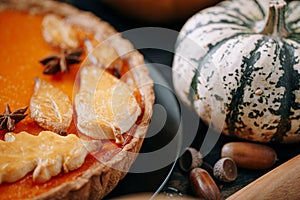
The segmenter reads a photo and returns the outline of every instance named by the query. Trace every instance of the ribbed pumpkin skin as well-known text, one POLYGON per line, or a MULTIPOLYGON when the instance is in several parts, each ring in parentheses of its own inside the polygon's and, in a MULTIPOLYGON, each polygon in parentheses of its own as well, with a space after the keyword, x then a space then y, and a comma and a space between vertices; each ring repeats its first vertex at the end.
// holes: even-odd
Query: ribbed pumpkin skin
POLYGON ((270 0, 234 0, 223 2, 213 7, 201 11, 188 20, 182 29, 178 37, 173 65, 173 81, 175 90, 182 101, 193 107, 203 121, 210 123, 227 135, 234 135, 251 141, 268 142, 300 142, 300 14, 300 1, 293 1, 289 3, 285 15, 286 25, 290 33, 286 38, 260 34, 263 29, 268 16, 270 0))

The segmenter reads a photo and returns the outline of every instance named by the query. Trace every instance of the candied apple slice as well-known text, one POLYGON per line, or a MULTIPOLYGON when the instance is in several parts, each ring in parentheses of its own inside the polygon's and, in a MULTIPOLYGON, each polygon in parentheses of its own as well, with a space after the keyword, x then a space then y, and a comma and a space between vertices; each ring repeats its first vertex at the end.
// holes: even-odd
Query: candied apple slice
POLYGON ((114 48, 104 43, 99 44, 101 45, 95 46, 89 39, 85 39, 85 46, 88 52, 90 52, 85 61, 86 65, 90 64, 91 65, 99 66, 99 67, 111 70, 120 70, 123 65, 123 62, 118 53, 114 48))
POLYGON ((122 134, 130 129, 135 123, 138 117, 141 113, 141 109, 137 101, 136 101, 133 89, 129 88, 124 82, 104 70, 104 69, 94 66, 84 67, 80 73, 80 87, 78 92, 75 97, 75 107, 77 116, 76 123, 78 130, 83 134, 90 137, 98 139, 115 139, 116 143, 122 143, 123 141, 122 134))
POLYGON ((53 131, 61 134, 66 133, 71 123, 73 114, 73 110, 71 102, 67 94, 66 94, 58 88, 55 87, 49 83, 39 78, 36 78, 35 81, 34 93, 33 94, 30 101, 30 110, 31 118, 35 120, 39 125, 47 130, 53 131))
POLYGON ((43 33, 45 40, 54 46, 57 46, 63 49, 69 48, 74 49, 79 47, 79 40, 77 34, 77 33, 71 25, 67 23, 61 18, 55 15, 49 15, 45 16, 42 23, 43 33))

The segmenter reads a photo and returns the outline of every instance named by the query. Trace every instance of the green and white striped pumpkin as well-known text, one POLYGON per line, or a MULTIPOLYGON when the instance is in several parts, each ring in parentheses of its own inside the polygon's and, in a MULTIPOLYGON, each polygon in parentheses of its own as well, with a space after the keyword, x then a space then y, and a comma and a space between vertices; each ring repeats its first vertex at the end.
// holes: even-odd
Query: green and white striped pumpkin
POLYGON ((177 40, 173 65, 173 82, 176 93, 182 101, 193 107, 202 120, 207 123, 211 123, 227 135, 234 135, 248 140, 262 142, 300 142, 300 12, 300 1, 291 1, 287 3, 282 0, 232 0, 222 2, 216 6, 201 11, 189 19, 181 30, 177 40))

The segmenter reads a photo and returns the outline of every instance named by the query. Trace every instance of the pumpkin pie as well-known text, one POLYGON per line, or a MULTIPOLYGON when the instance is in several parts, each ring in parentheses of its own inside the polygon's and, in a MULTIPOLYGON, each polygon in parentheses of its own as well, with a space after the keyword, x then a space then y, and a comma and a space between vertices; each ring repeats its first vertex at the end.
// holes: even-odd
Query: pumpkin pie
POLYGON ((51 1, 27 0, 0 1, 0 46, 2 50, 0 57, 0 127, 0 199, 100 199, 109 193, 126 174, 140 149, 150 121, 154 100, 153 83, 144 64, 143 56, 111 26, 89 12, 81 11, 67 4, 51 1))

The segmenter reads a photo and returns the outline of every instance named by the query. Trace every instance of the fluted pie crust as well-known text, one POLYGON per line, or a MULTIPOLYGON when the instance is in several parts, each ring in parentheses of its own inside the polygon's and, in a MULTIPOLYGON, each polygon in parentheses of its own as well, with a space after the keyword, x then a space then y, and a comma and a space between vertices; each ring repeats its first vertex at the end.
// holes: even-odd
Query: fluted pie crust
MULTIPOLYGON (((138 125, 130 130, 130 135, 134 135, 123 145, 113 145, 109 142, 103 144, 103 149, 112 151, 111 157, 104 162, 98 162, 93 156, 88 155, 83 166, 73 172, 60 175, 45 183, 36 185, 30 181, 30 175, 15 183, 8 183, 0 184, 0 199, 26 199, 101 199, 109 193, 126 174, 136 157, 137 156, 130 156, 127 152, 139 152, 151 118, 152 112, 152 106, 154 102, 153 82, 149 76, 147 68, 145 66, 143 57, 132 45, 128 40, 123 39, 121 35, 107 23, 90 13, 79 10, 67 4, 61 3, 54 1, 26 0, 0 0, 0 12, 7 9, 30 13, 34 15, 44 15, 53 13, 62 17, 70 19, 71 23, 80 29, 94 35, 102 42, 112 36, 115 38, 108 43, 121 54, 124 52, 131 52, 122 56, 122 60, 126 60, 126 67, 133 68, 138 68, 138 70, 132 70, 134 80, 139 92, 140 103, 142 104, 142 113, 139 117, 138 125), (122 171, 117 170, 122 168, 122 171)), ((27 126, 23 124, 17 125, 17 130, 27 126)), ((107 155, 102 151, 98 155, 107 155)), ((22 34, 22 29, 19 33, 22 34)), ((36 69, 41 71, 41 68, 36 69)))

